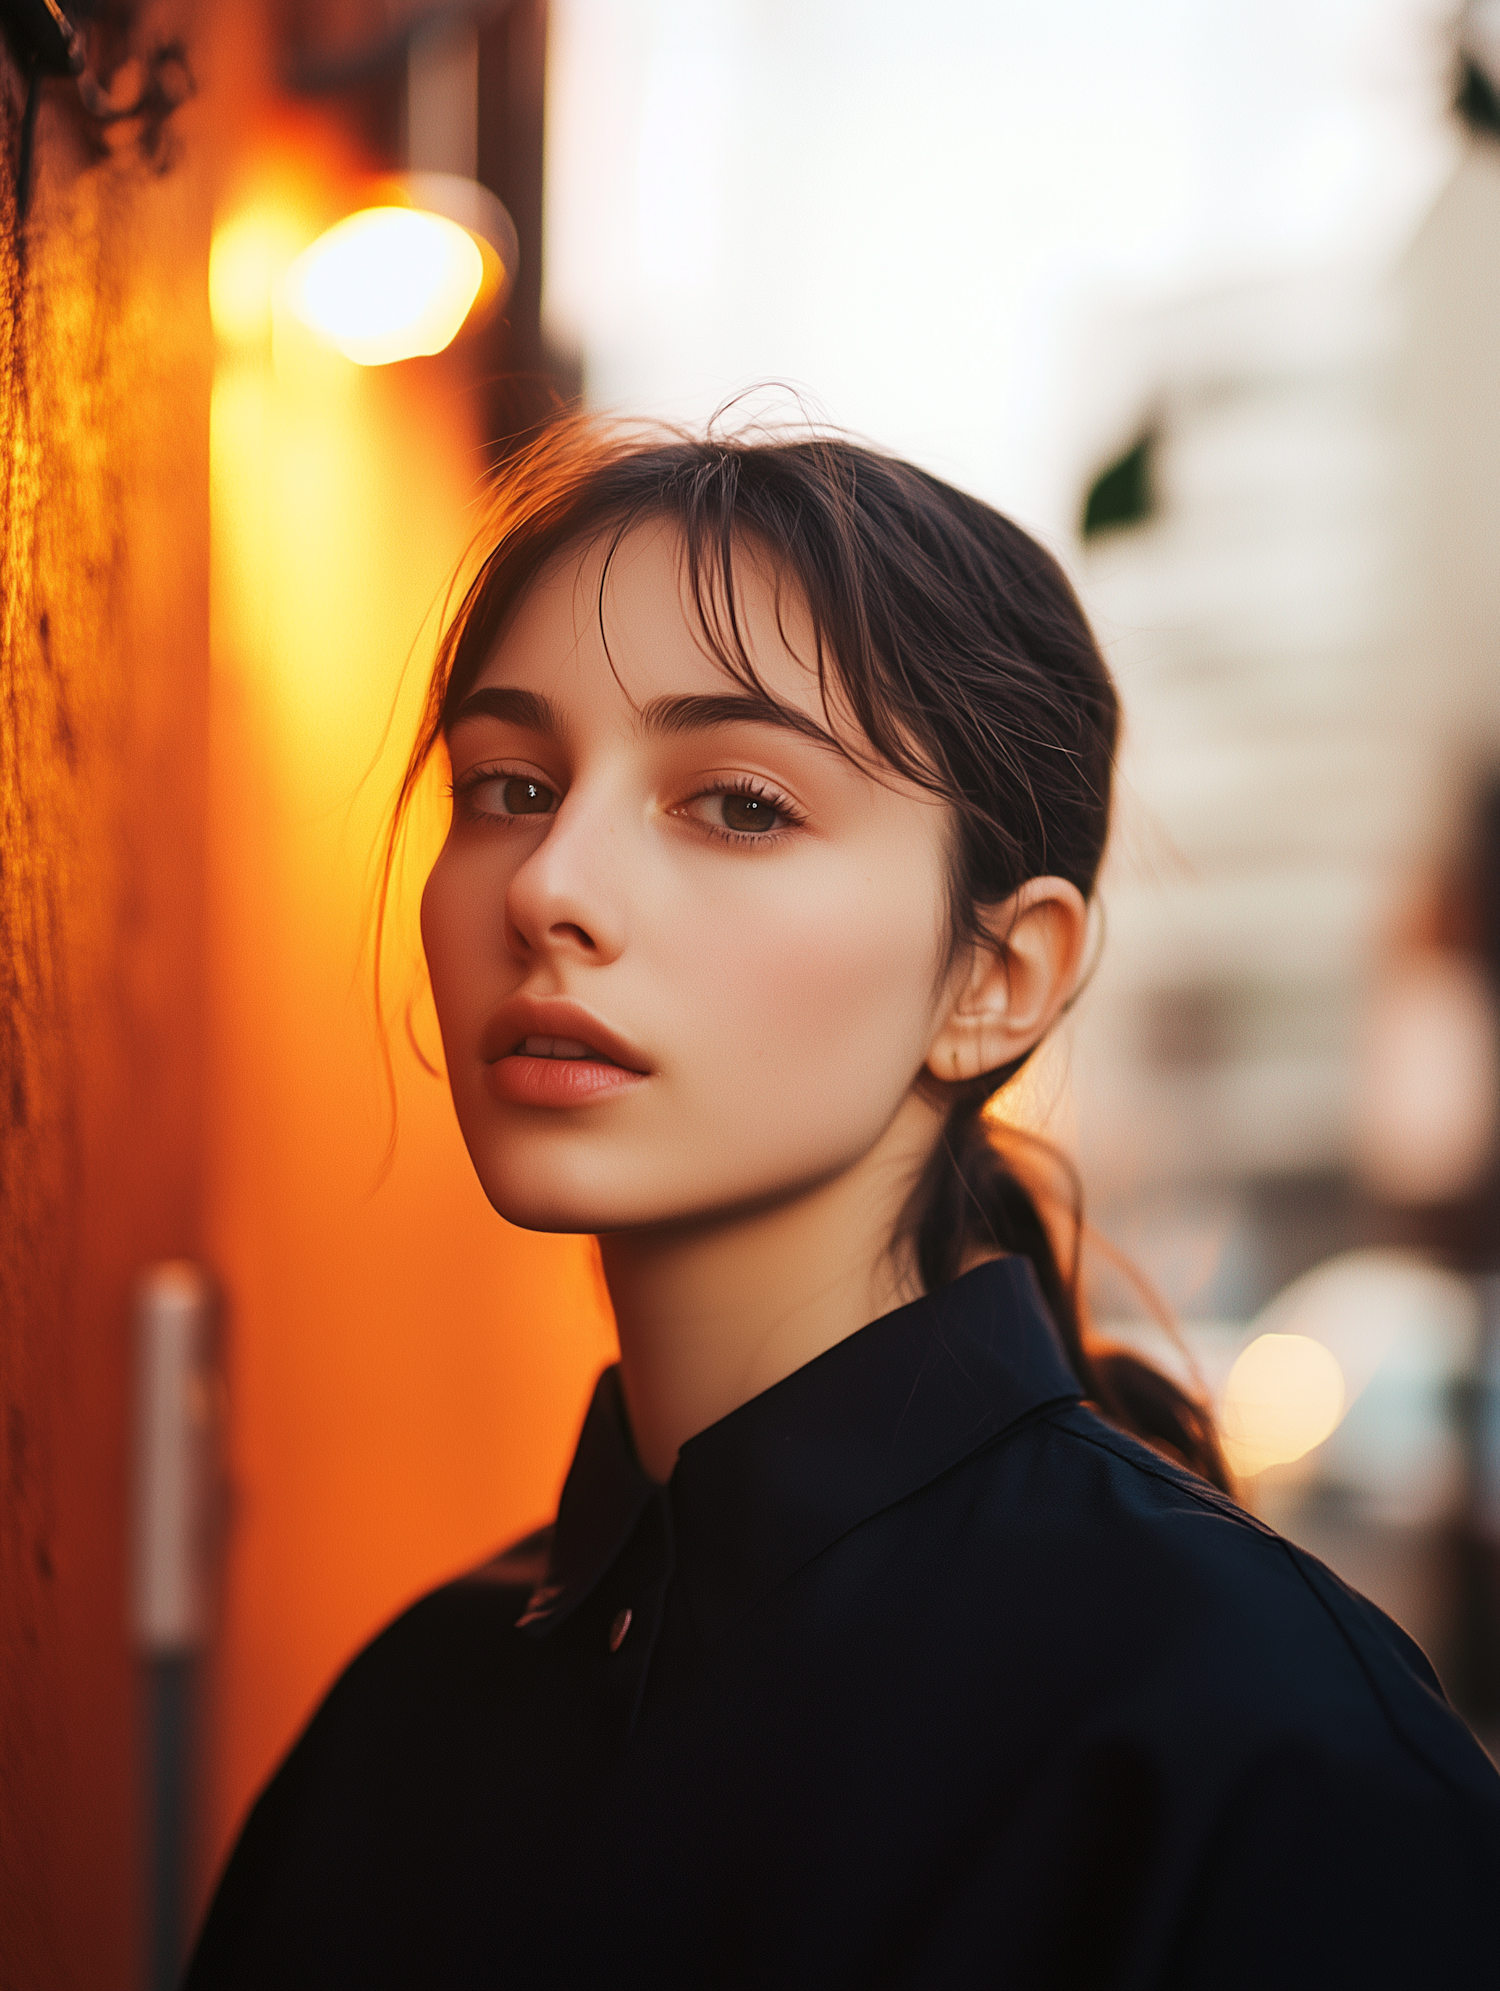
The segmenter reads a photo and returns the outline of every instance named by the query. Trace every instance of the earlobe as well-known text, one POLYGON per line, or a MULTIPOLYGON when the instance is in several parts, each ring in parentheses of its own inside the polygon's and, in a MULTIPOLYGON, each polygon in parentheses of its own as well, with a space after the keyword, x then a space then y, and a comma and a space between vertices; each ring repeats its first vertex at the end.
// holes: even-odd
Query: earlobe
POLYGON ((982 932, 955 976, 954 993, 928 1055, 926 1068, 933 1077, 949 1083, 964 1082, 1015 1061, 1031 1050, 1046 1034, 1074 992, 1082 962, 1087 926, 1087 906, 1079 889, 1066 879, 1047 877, 1031 880, 1009 899, 982 913, 982 932))

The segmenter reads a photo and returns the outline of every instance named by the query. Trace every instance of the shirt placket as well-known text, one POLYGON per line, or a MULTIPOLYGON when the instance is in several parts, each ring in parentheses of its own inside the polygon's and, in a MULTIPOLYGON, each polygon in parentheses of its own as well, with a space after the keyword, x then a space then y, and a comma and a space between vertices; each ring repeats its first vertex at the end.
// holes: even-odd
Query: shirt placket
POLYGON ((676 1560, 670 1504, 663 1489, 646 1504, 621 1554, 601 1577, 580 1633, 596 1645, 591 1664, 596 1673, 600 1698, 611 1725, 628 1735, 637 1718, 660 1631, 676 1560))

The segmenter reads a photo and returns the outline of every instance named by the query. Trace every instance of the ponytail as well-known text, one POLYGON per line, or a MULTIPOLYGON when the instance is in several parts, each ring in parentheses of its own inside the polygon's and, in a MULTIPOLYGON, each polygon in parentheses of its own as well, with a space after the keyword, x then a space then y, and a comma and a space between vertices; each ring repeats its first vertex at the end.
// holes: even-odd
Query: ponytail
POLYGON ((1070 1362, 1086 1397, 1116 1426, 1187 1467, 1227 1493, 1234 1492, 1209 1409, 1153 1365, 1124 1348, 1099 1340, 1089 1324, 1080 1279, 1083 1231, 1081 1187, 1067 1160, 1045 1144, 1036 1144, 1069 1178, 1067 1210, 1073 1240, 1065 1271, 1037 1196, 1009 1163, 982 1115, 997 1074, 946 1089, 952 1101, 947 1127, 914 1191, 912 1231, 919 1274, 927 1292, 955 1279, 977 1252, 1016 1252, 1030 1259, 1070 1362))

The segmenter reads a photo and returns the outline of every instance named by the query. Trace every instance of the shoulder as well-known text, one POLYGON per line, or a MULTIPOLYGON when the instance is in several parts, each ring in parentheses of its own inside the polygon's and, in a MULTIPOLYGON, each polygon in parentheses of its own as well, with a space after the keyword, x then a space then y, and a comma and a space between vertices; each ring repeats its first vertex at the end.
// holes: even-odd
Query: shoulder
MULTIPOLYGON (((1011 1508, 1023 1493, 1021 1521, 1062 1572, 1076 1571, 1076 1582, 1136 1588, 1160 1607, 1179 1598, 1182 1612, 1198 1619, 1221 1611, 1260 1618, 1268 1589, 1322 1622, 1334 1602, 1325 1585, 1337 1593, 1336 1618, 1347 1605, 1372 1610, 1320 1565, 1215 1487, 1111 1425, 1086 1405, 1067 1405, 1044 1412, 1009 1443, 994 1445, 980 1467, 1001 1507, 1011 1508)), ((1388 1620, 1374 1613, 1409 1656, 1425 1666, 1416 1647, 1388 1620)))
POLYGON ((265 1944, 317 1945, 327 1898, 358 1898, 365 1864, 376 1857, 379 1842, 395 1845, 435 1809, 455 1803, 451 1765, 473 1757, 472 1740, 495 1705, 495 1682, 526 1642, 515 1635, 515 1623, 546 1564, 551 1529, 533 1534, 412 1603, 364 1646, 345 1667, 253 1807, 216 1892, 184 1989, 274 1981, 257 1963, 265 1944))
POLYGON ((1024 1533, 1032 1580, 1058 1619, 1061 1640, 1094 1644, 1105 1655, 1109 1689, 1122 1709, 1143 1710, 1222 1757, 1226 1732, 1237 1738, 1233 1754, 1245 1768, 1268 1754, 1387 1768, 1500 1816, 1500 1779, 1447 1703, 1427 1657, 1399 1626, 1325 1567, 1214 1488, 1111 1426, 1088 1408, 1073 1405, 1038 1417, 1013 1448, 995 1447, 981 1469, 994 1487, 993 1523, 1024 1533))
POLYGON ((507 1644, 527 1601, 545 1573, 553 1532, 550 1526, 531 1533, 453 1579, 431 1589, 406 1606, 356 1654, 330 1692, 325 1708, 373 1683, 439 1664, 451 1678, 454 1670, 467 1671, 466 1659, 487 1668, 497 1643, 507 1644))
POLYGON ((410 1603, 352 1657, 330 1687, 267 1790, 313 1789, 347 1759, 365 1759, 376 1735, 385 1754, 400 1749, 405 1735, 426 1739, 434 1721, 462 1720, 465 1709, 488 1698, 507 1654, 525 1642, 514 1637, 514 1625, 546 1563, 552 1529, 534 1533, 410 1603))
POLYGON ((1091 1596, 1109 1605, 1123 1648, 1138 1642, 1158 1657, 1178 1651, 1189 1666, 1228 1661, 1232 1652, 1266 1678, 1287 1668, 1306 1674, 1311 1660, 1342 1669, 1374 1651, 1434 1691, 1438 1682, 1421 1651, 1395 1624, 1316 1561, 1207 1482, 1115 1428, 1086 1406, 1074 1405, 1048 1412, 1027 1429, 1012 1461, 997 1449, 990 1466, 997 1492, 1010 1507, 1017 1474, 1027 1482, 1022 1524, 1055 1574, 1053 1594, 1091 1596))

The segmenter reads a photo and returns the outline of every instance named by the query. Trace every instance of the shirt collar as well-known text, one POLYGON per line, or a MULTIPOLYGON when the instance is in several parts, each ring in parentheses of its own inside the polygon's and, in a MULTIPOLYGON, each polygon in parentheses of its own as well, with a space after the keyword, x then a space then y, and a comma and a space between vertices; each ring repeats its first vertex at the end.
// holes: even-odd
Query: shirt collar
POLYGON ((918 1490, 985 1443, 1042 1407, 1081 1397, 1028 1259, 1014 1255, 986 1264, 941 1289, 874 1321, 687 1441, 665 1491, 648 1478, 635 1458, 615 1367, 600 1376, 562 1497, 547 1576, 519 1623, 535 1637, 569 1617, 617 1558, 651 1499, 669 1499, 678 1570, 699 1635, 714 1640, 768 1592, 862 1521, 918 1490))

